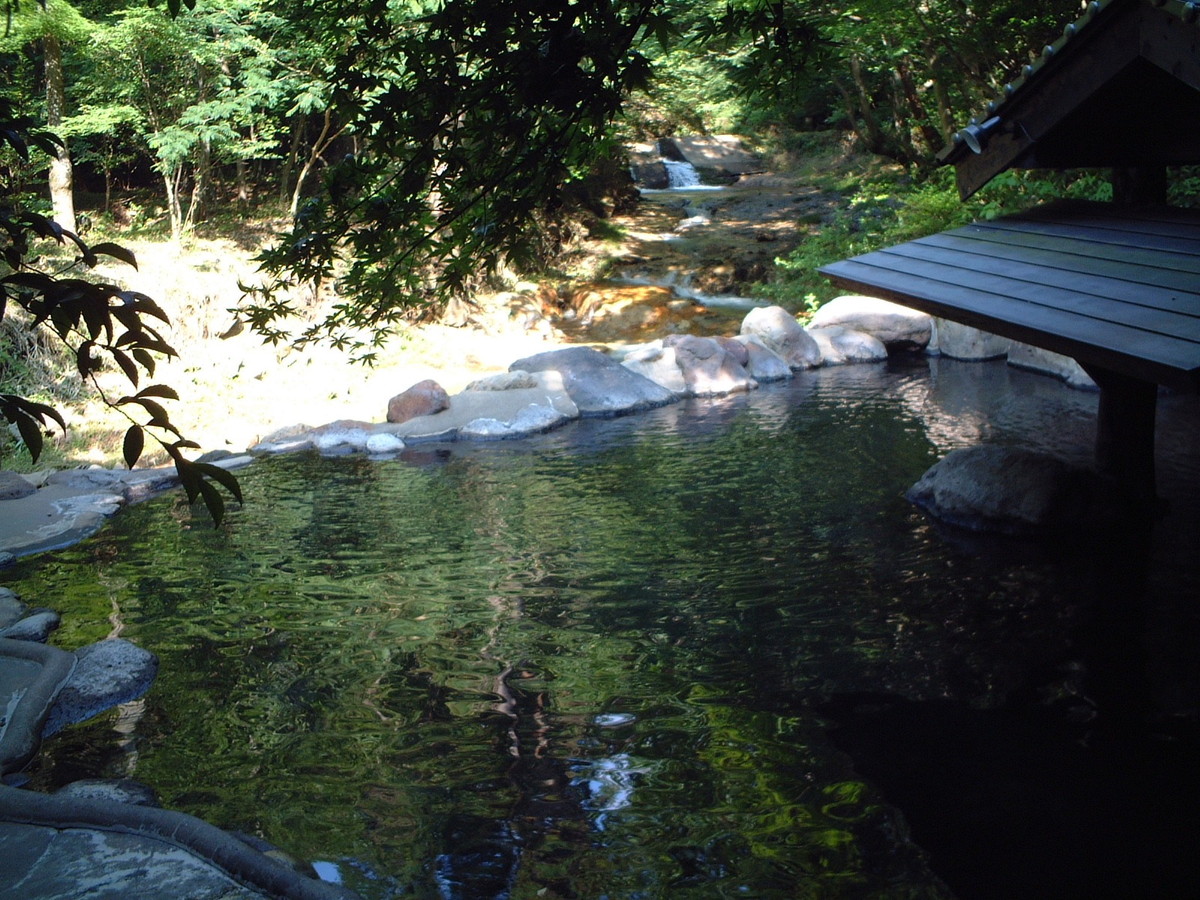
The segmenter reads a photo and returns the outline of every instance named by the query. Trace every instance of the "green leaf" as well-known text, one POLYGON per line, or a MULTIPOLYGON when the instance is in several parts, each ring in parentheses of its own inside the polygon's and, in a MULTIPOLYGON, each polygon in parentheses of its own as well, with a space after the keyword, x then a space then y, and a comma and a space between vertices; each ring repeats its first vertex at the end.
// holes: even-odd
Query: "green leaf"
POLYGON ((176 391, 168 385, 151 385, 139 391, 135 396, 139 398, 148 397, 157 397, 170 400, 180 400, 176 391))
POLYGON ((214 527, 219 527, 225 516, 225 502, 219 491, 210 482, 201 481, 199 486, 202 499, 214 521, 214 527))
POLYGON ((16 425, 23 442, 30 453, 32 461, 36 462, 40 455, 43 447, 43 435, 39 426, 32 416, 23 412, 16 416, 16 425))
POLYGON ((238 502, 243 502, 243 498, 238 480, 231 472, 218 466, 206 463, 193 463, 199 472, 224 486, 238 502))
POLYGON ((135 363, 127 354, 120 350, 113 348, 110 351, 111 355, 121 368, 128 379, 134 387, 137 387, 139 378, 139 371, 135 363))
POLYGON ((47 405, 22 398, 17 403, 26 413, 44 425, 47 418, 51 419, 56 422, 65 433, 66 425, 64 420, 57 410, 47 405))
POLYGON ((91 251, 93 255, 104 255, 112 257, 127 263, 135 269, 138 268, 135 255, 131 250, 111 242, 102 242, 91 247, 91 251))
POLYGON ((123 455, 129 470, 135 466, 144 449, 144 431, 140 425, 134 424, 126 431, 123 444, 123 455))
POLYGON ((94 341, 85 341, 76 349, 76 361, 77 369, 81 377, 85 379, 98 368, 98 362, 91 356, 91 351, 94 346, 94 341))
POLYGON ((132 350, 132 355, 135 360, 140 363, 149 376, 153 378, 157 362, 154 356, 148 350, 139 347, 132 350))
POLYGON ((56 281, 49 276, 39 272, 26 272, 14 272, 0 280, 1 284, 9 284, 44 292, 54 287, 56 281))
POLYGON ((21 130, 10 128, 0 128, 0 134, 12 147, 24 162, 28 160, 28 148, 21 130))

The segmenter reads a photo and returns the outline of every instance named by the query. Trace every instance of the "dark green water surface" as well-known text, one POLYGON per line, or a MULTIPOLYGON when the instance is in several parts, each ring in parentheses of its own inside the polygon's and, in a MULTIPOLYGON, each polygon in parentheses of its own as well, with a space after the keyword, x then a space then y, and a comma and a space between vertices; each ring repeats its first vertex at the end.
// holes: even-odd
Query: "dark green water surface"
POLYGON ((1195 827, 1162 796, 1195 799, 1195 771, 1174 763, 1194 752, 1200 551, 1194 407, 1165 402, 1161 481, 1177 501, 1149 540, 1085 550, 958 542, 938 533, 901 494, 948 449, 986 441, 1047 448, 1073 460, 1089 458, 1096 398, 1002 366, 938 363, 824 370, 732 400, 691 402, 620 420, 580 422, 541 438, 505 443, 416 447, 396 461, 299 455, 262 460, 240 475, 248 501, 217 531, 174 494, 128 509, 86 544, 23 562, 0 576, 28 602, 57 608, 66 620, 54 643, 69 649, 117 632, 159 654, 162 672, 147 698, 46 742, 30 787, 46 790, 79 777, 133 777, 156 788, 165 805, 268 839, 299 857, 320 861, 365 897, 847 897, 1070 896, 1072 886, 1138 884, 1148 864, 1168 880, 1199 847, 1195 827), (1019 876, 1055 892, 1012 894, 1019 876))

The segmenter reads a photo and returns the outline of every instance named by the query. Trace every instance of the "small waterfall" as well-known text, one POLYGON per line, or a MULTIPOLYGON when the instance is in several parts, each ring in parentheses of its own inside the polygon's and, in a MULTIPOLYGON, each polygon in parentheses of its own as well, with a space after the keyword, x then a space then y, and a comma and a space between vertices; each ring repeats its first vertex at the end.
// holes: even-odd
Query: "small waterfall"
POLYGON ((668 176, 668 183, 670 188, 682 188, 700 186, 701 182, 699 173, 691 163, 684 161, 664 160, 663 164, 666 168, 668 176))

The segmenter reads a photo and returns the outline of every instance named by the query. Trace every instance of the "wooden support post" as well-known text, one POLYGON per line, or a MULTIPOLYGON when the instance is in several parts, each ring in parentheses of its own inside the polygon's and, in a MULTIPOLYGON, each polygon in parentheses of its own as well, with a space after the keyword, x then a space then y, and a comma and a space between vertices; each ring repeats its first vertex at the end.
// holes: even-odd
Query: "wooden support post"
POLYGON ((1085 366, 1086 370, 1100 388, 1096 451, 1096 459, 1099 472, 1120 487, 1132 501, 1157 504, 1155 469, 1155 424, 1158 385, 1099 367, 1085 366))
POLYGON ((1113 203, 1118 206, 1165 205, 1167 201, 1168 181, 1166 168, 1162 166, 1136 166, 1117 168, 1112 170, 1113 203))

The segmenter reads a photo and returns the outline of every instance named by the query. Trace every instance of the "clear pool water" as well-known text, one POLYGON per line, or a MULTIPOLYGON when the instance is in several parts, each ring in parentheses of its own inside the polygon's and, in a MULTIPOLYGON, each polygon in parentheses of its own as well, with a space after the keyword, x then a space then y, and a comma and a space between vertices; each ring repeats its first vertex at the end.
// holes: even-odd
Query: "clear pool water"
POLYGON ((93 540, 0 573, 27 601, 59 609, 66 621, 54 642, 68 649, 117 632, 160 655, 161 675, 147 698, 46 742, 30 787, 46 790, 80 777, 133 777, 156 788, 165 805, 266 838, 369 897, 522 898, 1083 896, 1095 887, 1188 886, 1199 840, 1195 823, 1200 573, 1200 486, 1194 401, 1164 397, 1159 480, 1173 507, 1149 536, 1090 548, 965 540, 938 532, 901 495, 945 451, 985 440, 1043 448, 1076 460, 1090 457, 1096 397, 1001 365, 922 361, 821 370, 734 399, 689 402, 621 420, 585 421, 524 442, 422 446, 393 461, 299 455, 262 460, 241 475, 247 501, 217 530, 174 494, 128 509, 93 540))

